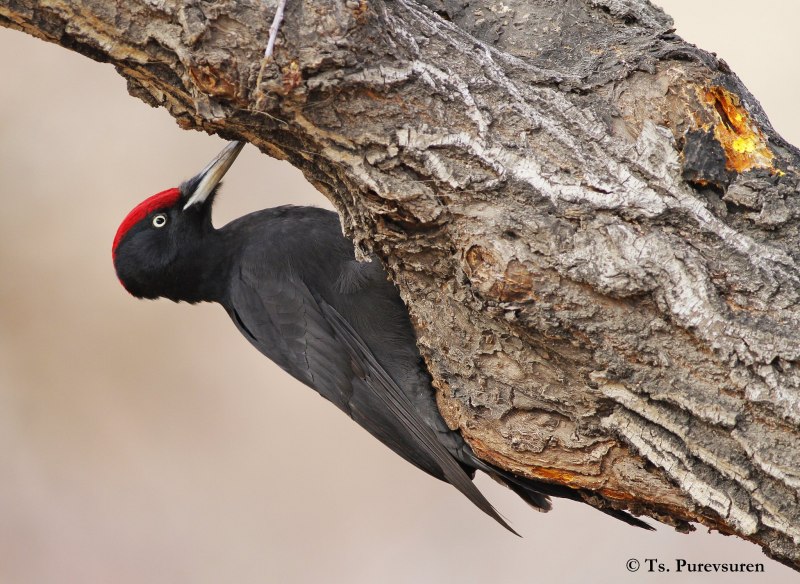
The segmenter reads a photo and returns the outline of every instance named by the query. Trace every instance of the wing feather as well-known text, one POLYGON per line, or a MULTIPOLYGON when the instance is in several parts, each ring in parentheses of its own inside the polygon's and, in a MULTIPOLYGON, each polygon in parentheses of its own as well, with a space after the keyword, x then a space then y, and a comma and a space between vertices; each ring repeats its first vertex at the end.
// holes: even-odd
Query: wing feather
POLYGON ((246 337, 263 353, 286 371, 315 390, 349 415, 364 428, 396 452, 426 472, 452 484, 478 507, 505 527, 516 534, 480 492, 462 466, 437 438, 436 432, 426 424, 407 395, 389 374, 357 332, 334 307, 312 293, 297 276, 278 279, 259 279, 244 272, 233 289, 229 310, 234 321, 246 337))

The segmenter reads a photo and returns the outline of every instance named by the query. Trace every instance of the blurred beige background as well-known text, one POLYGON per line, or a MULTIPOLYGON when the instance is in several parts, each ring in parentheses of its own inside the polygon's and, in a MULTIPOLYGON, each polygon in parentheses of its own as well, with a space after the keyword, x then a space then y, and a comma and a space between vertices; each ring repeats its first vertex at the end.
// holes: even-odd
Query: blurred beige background
MULTIPOLYGON (((652 581, 717 583, 729 580, 720 575, 628 574, 626 559, 765 562, 766 574, 735 577, 736 582, 796 582, 796 574, 763 556, 758 547, 717 534, 682 535, 662 526, 655 535, 632 529, 584 506, 558 500, 551 514, 535 514, 506 490, 481 477, 479 484, 525 538, 511 537, 451 488, 425 476, 380 445, 332 407, 260 356, 239 334, 219 307, 135 301, 115 281, 109 249, 119 220, 140 200, 197 172, 224 143, 218 138, 180 130, 164 110, 154 110, 127 95, 124 81, 109 67, 13 31, 0 30, 0 465, 0 584, 57 583, 349 583, 494 583, 652 581)), ((685 38, 723 56, 762 102, 776 128, 789 140, 800 144, 797 113, 800 4, 784 0, 736 1, 661 0, 685 38)), ((217 225, 254 209, 284 203, 327 205, 294 169, 247 148, 230 174, 216 210, 217 225)))

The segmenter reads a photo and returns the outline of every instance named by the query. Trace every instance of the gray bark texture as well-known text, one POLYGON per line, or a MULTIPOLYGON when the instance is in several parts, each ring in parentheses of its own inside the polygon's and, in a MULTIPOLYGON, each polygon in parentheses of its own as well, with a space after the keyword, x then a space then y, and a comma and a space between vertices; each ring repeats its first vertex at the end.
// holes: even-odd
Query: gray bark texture
POLYGON ((181 126, 246 140, 272 156, 290 161, 339 208, 345 230, 362 253, 379 255, 408 303, 447 423, 460 429, 482 458, 518 473, 571 486, 592 503, 647 515, 687 531, 692 521, 760 544, 768 555, 800 568, 800 212, 798 152, 773 130, 758 103, 722 60, 677 38, 669 17, 645 0, 289 0, 272 57, 263 59, 277 0, 0 0, 0 23, 113 64, 128 81, 130 94, 169 110, 181 126))

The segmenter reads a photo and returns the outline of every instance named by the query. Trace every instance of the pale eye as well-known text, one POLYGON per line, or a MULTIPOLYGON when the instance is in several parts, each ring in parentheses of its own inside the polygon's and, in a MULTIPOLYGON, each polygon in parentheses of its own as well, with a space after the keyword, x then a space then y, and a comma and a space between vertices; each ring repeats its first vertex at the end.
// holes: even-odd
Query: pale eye
POLYGON ((152 225, 156 228, 161 228, 165 226, 167 222, 167 215, 163 213, 159 213, 154 216, 152 220, 152 225))

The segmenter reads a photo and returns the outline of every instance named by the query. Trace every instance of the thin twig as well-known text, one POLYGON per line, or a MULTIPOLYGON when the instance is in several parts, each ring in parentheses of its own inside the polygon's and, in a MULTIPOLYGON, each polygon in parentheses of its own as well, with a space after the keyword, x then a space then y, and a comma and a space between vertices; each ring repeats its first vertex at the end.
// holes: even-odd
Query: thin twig
POLYGON ((264 58, 269 60, 272 56, 280 25, 282 21, 287 0, 279 0, 275 16, 269 30, 270 34, 267 46, 265 50, 264 58))

